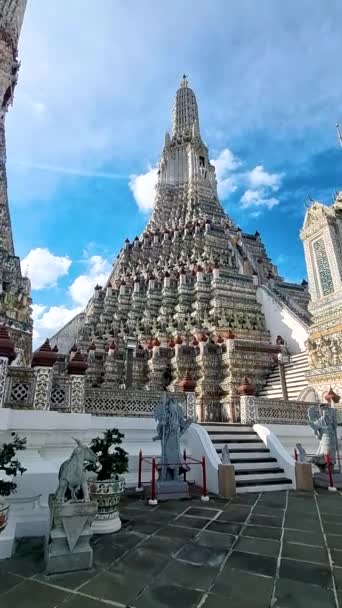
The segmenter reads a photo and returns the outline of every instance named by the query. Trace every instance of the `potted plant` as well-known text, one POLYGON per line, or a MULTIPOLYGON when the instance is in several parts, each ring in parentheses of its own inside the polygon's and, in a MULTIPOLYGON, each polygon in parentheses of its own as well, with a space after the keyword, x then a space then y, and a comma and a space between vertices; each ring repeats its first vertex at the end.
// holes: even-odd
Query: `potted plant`
POLYGON ((2 497, 6 497, 15 492, 17 485, 11 478, 15 477, 18 473, 23 474, 26 470, 16 458, 16 452, 26 448, 26 438, 22 439, 14 432, 11 432, 12 440, 8 443, 4 443, 0 449, 0 471, 4 472, 5 476, 11 479, 0 479, 0 533, 5 529, 8 522, 9 507, 10 505, 5 503, 2 499, 2 497))
POLYGON ((89 490, 90 498, 97 501, 98 505, 98 512, 92 527, 95 534, 117 532, 121 527, 121 521, 119 516, 118 507, 121 495, 125 489, 125 480, 123 474, 128 471, 128 454, 121 446, 124 435, 114 428, 110 430, 105 430, 103 438, 93 438, 89 447, 98 455, 98 464, 91 464, 87 465, 86 470, 96 472, 96 477, 89 478, 89 490))

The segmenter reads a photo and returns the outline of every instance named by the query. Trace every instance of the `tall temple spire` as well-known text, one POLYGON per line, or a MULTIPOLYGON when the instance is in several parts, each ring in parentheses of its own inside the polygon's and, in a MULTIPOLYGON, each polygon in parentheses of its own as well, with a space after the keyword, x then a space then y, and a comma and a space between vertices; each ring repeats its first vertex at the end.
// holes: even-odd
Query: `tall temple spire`
POLYGON ((197 102, 195 95, 191 88, 188 87, 188 81, 186 75, 183 75, 182 80, 174 101, 172 117, 172 135, 183 135, 187 130, 191 130, 193 125, 199 122, 197 102))
POLYGON ((9 254, 14 255, 14 251, 11 225, 7 194, 6 159, 5 118, 6 113, 13 100, 14 90, 17 80, 19 65, 17 58, 17 51, 18 39, 22 24, 26 5, 26 0, 3 0, 0 4, 0 55, 1 59, 0 66, 0 247, 6 250, 9 254))
POLYGON ((26 0, 0 0, 0 323, 5 324, 9 330, 15 343, 18 356, 24 366, 30 363, 32 336, 30 282, 27 277, 22 277, 19 258, 15 256, 14 249, 7 191, 6 160, 5 118, 9 107, 13 102, 15 88, 17 81, 19 68, 18 55, 18 41, 26 6, 26 0))

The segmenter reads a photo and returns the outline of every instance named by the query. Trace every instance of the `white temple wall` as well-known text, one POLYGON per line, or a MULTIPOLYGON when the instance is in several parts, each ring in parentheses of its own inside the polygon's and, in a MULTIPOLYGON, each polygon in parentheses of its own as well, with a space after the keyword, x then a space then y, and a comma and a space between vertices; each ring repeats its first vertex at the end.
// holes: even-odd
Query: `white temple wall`
POLYGON ((270 331, 273 341, 276 339, 277 335, 281 335, 286 341, 291 354, 295 354, 305 350, 305 343, 308 337, 307 329, 301 321, 287 307, 283 306, 277 301, 261 286, 257 290, 257 301, 262 305, 262 309, 265 317, 266 329, 270 331))

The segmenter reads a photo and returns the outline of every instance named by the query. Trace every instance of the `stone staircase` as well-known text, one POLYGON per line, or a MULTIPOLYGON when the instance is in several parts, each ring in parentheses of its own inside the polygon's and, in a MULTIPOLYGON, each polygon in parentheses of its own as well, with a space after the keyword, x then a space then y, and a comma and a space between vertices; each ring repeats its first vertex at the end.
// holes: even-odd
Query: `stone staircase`
POLYGON ((239 424, 217 423, 205 423, 201 425, 207 431, 219 457, 221 457, 222 448, 226 444, 228 445, 231 461, 234 466, 235 471, 236 489, 237 493, 258 492, 282 490, 288 489, 292 487, 292 481, 286 477, 283 469, 279 467, 276 458, 272 457, 269 450, 251 426, 239 424))
MULTIPOLYGON (((308 385, 305 375, 305 372, 309 371, 307 356, 306 351, 291 356, 290 362, 284 366, 288 396, 289 400, 297 400, 300 394, 308 385)), ((277 366, 269 376, 265 385, 258 395, 258 397, 266 399, 283 399, 281 385, 279 369, 277 366)))

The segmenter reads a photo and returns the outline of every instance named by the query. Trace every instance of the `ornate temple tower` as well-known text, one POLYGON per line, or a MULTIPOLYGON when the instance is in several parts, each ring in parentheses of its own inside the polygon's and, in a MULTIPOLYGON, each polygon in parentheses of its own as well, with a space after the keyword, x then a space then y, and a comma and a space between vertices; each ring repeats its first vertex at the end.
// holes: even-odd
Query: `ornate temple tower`
POLYGON ((311 299, 310 308, 312 319, 307 347, 311 369, 309 381, 320 397, 331 387, 342 397, 342 192, 339 192, 331 208, 315 201, 307 211, 301 235, 303 241, 306 261, 311 299))
POLYGON ((209 160, 208 150, 201 138, 197 103, 195 95, 184 76, 175 97, 172 116, 172 131, 166 133, 160 160, 152 215, 142 234, 131 242, 127 239, 118 255, 106 286, 96 286, 82 319, 77 318, 55 336, 51 342, 62 350, 71 337, 84 354, 89 349, 88 383, 110 392, 121 386, 135 389, 160 390, 165 387, 175 391, 195 386, 199 418, 205 419, 234 419, 239 401, 238 388, 245 375, 251 377, 257 389, 262 387, 279 350, 275 337, 268 332, 262 307, 257 298, 258 287, 267 286, 269 297, 285 298, 288 306, 305 317, 307 297, 303 286, 284 283, 267 254, 259 233, 244 234, 225 212, 218 199, 215 169, 209 160), (72 327, 77 328, 73 338, 72 327))
POLYGON ((19 258, 15 256, 12 233, 7 191, 6 159, 5 119, 8 108, 13 102, 14 91, 17 80, 19 67, 18 56, 18 40, 26 6, 26 0, 1 0, 0 5, 0 323, 6 324, 15 341, 16 349, 18 356, 15 364, 28 364, 31 356, 32 342, 32 322, 30 316, 30 283, 28 278, 22 277, 19 258))

